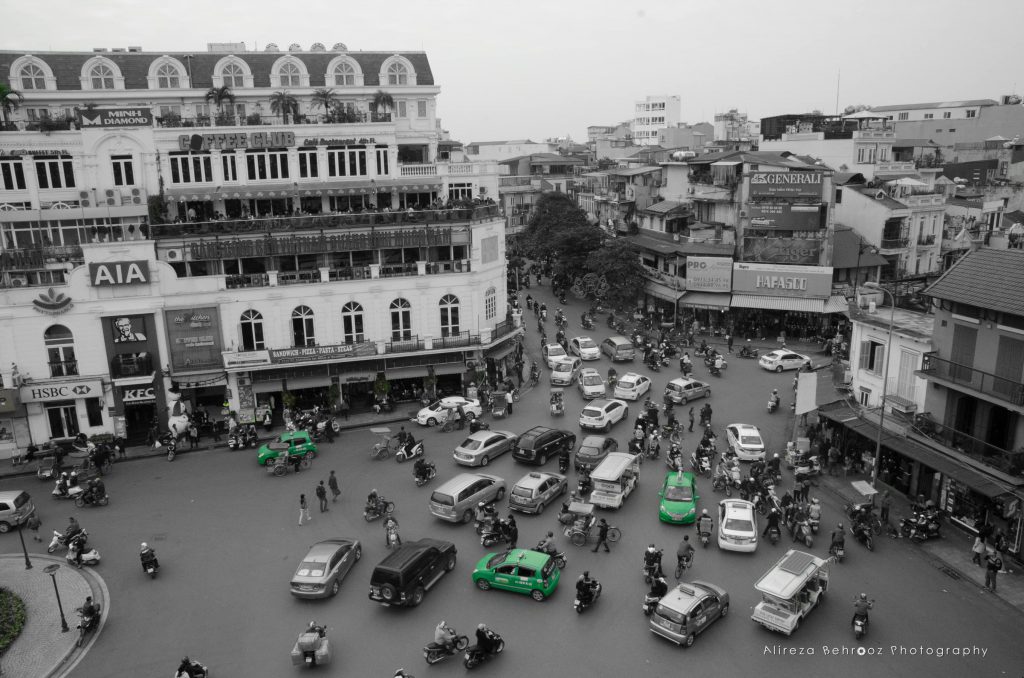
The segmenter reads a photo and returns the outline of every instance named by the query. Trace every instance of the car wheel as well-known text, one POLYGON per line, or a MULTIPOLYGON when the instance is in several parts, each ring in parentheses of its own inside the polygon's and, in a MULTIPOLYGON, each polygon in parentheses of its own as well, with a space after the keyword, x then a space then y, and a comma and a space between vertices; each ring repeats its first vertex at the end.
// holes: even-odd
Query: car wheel
POLYGON ((410 606, 413 607, 419 606, 423 601, 425 595, 425 591, 422 587, 418 587, 414 590, 410 600, 410 606))
POLYGON ((336 596, 340 589, 340 582, 336 579, 333 583, 330 590, 330 597, 336 596))
POLYGON ((695 634, 692 633, 687 635, 683 642, 684 647, 691 648, 695 641, 695 634))
POLYGON ((385 601, 394 601, 397 597, 397 592, 394 586, 390 584, 385 584, 381 590, 381 595, 385 601))
POLYGON ((783 369, 782 365, 778 365, 775 370, 776 373, 780 373, 784 370, 783 369))
POLYGON ((467 509, 462 516, 462 523, 468 523, 472 521, 474 517, 474 513, 472 509, 467 509))
POLYGON ((537 589, 531 590, 531 597, 536 601, 541 602, 545 600, 545 597, 542 591, 537 589))
POLYGON ((729 605, 727 602, 722 608, 720 613, 720 617, 722 618, 726 617, 729 611, 729 605))
POLYGON ((680 399, 678 403, 680 406, 684 406, 687 404, 688 400, 687 396, 684 395, 680 397, 680 399))
POLYGON ((432 417, 427 420, 426 424, 428 427, 432 427, 436 426, 438 422, 435 418, 432 417))
POLYGON ((449 572, 455 568, 456 564, 456 554, 450 554, 447 561, 445 565, 445 570, 449 572))
MULTIPOLYGON (((12 528, 8 523, 0 521, 0 534, 6 533, 12 528)), ((48 550, 51 554, 53 551, 48 550)))
POLYGON ((505 494, 505 489, 506 488, 502 487, 498 489, 495 500, 500 501, 504 498, 505 494))
POLYGON ((488 591, 491 587, 491 583, 484 579, 478 579, 476 582, 477 588, 483 591, 488 591))
POLYGON ((485 455, 481 459, 480 466, 484 467, 488 465, 489 463, 489 457, 485 455))
POLYGON ((354 552, 354 560, 358 562, 361 558, 362 554, 361 547, 357 547, 354 552))

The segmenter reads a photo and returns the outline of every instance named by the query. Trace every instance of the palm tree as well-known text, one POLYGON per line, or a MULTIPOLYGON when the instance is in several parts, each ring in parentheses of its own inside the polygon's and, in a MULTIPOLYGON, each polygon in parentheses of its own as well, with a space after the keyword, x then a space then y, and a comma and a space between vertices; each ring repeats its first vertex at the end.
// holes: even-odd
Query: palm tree
POLYGON ((205 95, 206 102, 213 102, 216 106, 218 110, 218 121, 223 117, 223 104, 226 102, 233 105, 236 98, 228 84, 221 87, 211 87, 205 95))
POLYGON ((392 96, 383 90, 378 90, 375 94, 373 99, 370 104, 371 111, 375 114, 383 115, 385 113, 389 113, 394 107, 394 100, 392 96))
POLYGON ((337 98, 333 90, 329 88, 321 88, 314 91, 312 95, 312 107, 314 110, 323 107, 325 111, 330 111, 336 102, 337 98))
POLYGON ((0 111, 3 115, 3 126, 6 128, 9 122, 8 117, 13 111, 17 109, 24 100, 24 96, 18 91, 10 88, 8 84, 0 83, 0 111))
POLYGON ((287 91, 280 91, 273 93, 270 99, 270 105, 272 113, 282 116, 283 123, 288 125, 288 115, 298 115, 298 102, 295 97, 287 91))

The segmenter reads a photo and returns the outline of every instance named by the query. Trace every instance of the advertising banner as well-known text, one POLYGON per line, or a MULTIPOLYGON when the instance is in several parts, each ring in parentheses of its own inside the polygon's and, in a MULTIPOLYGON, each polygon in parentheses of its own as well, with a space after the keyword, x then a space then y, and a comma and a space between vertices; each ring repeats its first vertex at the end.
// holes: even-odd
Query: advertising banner
POLYGON ((79 398, 100 398, 103 394, 102 382, 98 380, 91 380, 68 384, 43 384, 21 387, 20 398, 22 402, 47 402, 78 399, 79 398))
POLYGON ((146 260, 96 263, 89 263, 89 272, 90 284, 94 286, 103 286, 145 284, 150 282, 148 264, 146 260))
POLYGON ((795 264, 818 265, 824 241, 820 239, 791 238, 747 237, 743 239, 745 257, 756 262, 787 264, 795 264))
POLYGON ((726 293, 731 291, 732 281, 733 259, 724 257, 710 257, 686 256, 686 290, 691 291, 721 292, 726 293))
POLYGON ((820 205, 803 205, 756 203, 749 203, 747 207, 750 218, 750 227, 758 229, 777 229, 801 231, 816 231, 825 227, 821 216, 822 210, 820 205))
POLYGON ((791 171, 789 172, 755 172, 751 174, 750 183, 750 198, 768 198, 779 197, 784 198, 823 199, 824 181, 824 172, 791 171))
POLYGON ((372 355, 376 355, 376 349, 374 343, 362 343, 358 344, 348 344, 290 348, 290 349, 269 350, 271 362, 275 364, 282 364, 315 361, 330 359, 372 355))
POLYGON ((117 108, 109 109, 79 110, 80 124, 83 128, 90 127, 153 127, 153 116, 150 108, 117 108))
POLYGON ((222 347, 218 308, 214 306, 165 311, 165 323, 167 330, 172 371, 176 372, 202 369, 222 366, 222 347))
POLYGON ((829 298, 831 294, 833 267, 781 265, 741 262, 735 262, 733 273, 733 292, 743 294, 804 298, 829 298))

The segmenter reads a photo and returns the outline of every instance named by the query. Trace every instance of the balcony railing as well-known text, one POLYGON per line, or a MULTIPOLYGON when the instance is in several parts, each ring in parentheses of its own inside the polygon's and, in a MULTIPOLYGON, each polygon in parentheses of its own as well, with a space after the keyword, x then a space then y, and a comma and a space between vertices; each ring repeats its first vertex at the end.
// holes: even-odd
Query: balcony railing
POLYGON ((493 338, 496 339, 504 336, 512 332, 516 328, 510 319, 496 324, 494 328, 493 338))
POLYGON ((269 286, 269 276, 265 273, 258 273, 254 274, 226 275, 226 285, 227 289, 257 287, 264 287, 269 286))
POLYGON ((413 336, 409 339, 393 340, 385 344, 385 353, 401 353, 417 351, 424 349, 424 341, 417 336, 413 336))
POLYGON ((909 238, 903 237, 896 238, 881 238, 880 249, 899 249, 907 247, 909 243, 909 238))
POLYGON ((911 435, 917 435, 940 444, 951 452, 969 457, 988 466, 1010 475, 1017 475, 1024 471, 1024 448, 1014 451, 1003 449, 934 421, 926 412, 915 418, 910 430, 911 435))
POLYGON ((446 261, 428 262, 426 266, 426 274, 458 273, 470 271, 470 260, 466 259, 460 260, 452 260, 446 261))
POLYGON ((311 271, 279 272, 277 278, 278 285, 301 284, 315 283, 321 281, 319 270, 311 271))
POLYGON ((143 354, 123 354, 112 359, 111 364, 111 376, 114 378, 125 378, 147 376, 153 374, 153 363, 150 356, 143 354))
POLYGON ((331 269, 329 271, 329 281, 340 281, 358 279, 369 279, 371 275, 369 266, 356 266, 354 267, 346 267, 331 269))
POLYGON ((78 365, 76 360, 71 360, 67 361, 51 362, 49 364, 50 373, 51 377, 77 376, 79 374, 78 369, 78 365))
POLYGON ((441 348, 450 348, 470 345, 479 342, 479 337, 474 337, 467 331, 447 335, 434 342, 435 346, 441 348))
POLYGON ((398 264, 389 264, 381 265, 379 276, 382 278, 394 277, 415 276, 418 274, 418 268, 416 263, 402 263, 398 264))
POLYGON ((949 361, 938 357, 935 352, 924 353, 921 371, 923 376, 944 380, 990 396, 995 396, 1004 401, 1017 406, 1024 406, 1024 385, 1021 381, 1008 379, 949 361))
POLYGON ((936 238, 934 234, 933 235, 921 236, 919 237, 917 242, 919 246, 926 246, 935 244, 936 238))
POLYGON ((238 219, 170 224, 155 224, 150 227, 153 238, 252 233, 279 233, 300 230, 313 230, 384 225, 419 225, 478 220, 501 216, 499 205, 479 205, 477 206, 448 209, 383 212, 364 212, 349 214, 290 216, 255 219, 238 219))

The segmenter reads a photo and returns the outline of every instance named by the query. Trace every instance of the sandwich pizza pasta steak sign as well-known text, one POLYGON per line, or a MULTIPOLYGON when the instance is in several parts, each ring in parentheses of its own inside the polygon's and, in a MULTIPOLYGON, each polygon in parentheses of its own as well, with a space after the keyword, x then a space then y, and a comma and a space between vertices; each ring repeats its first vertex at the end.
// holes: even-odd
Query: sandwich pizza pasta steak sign
POLYGON ((825 173, 819 172, 789 171, 791 172, 755 172, 751 174, 749 194, 751 198, 793 198, 819 201, 823 199, 824 181, 825 173))

